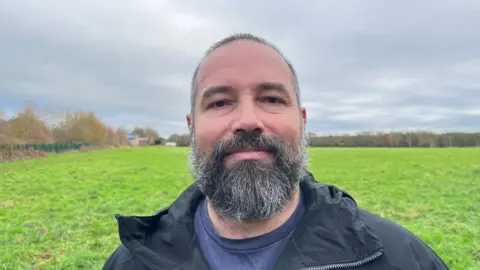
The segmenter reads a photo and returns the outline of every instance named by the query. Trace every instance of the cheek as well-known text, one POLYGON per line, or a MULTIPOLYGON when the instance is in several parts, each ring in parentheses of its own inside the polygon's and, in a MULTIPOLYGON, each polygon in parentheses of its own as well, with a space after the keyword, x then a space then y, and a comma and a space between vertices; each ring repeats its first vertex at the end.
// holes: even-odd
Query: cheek
POLYGON ((278 137, 283 140, 293 145, 298 143, 301 135, 302 129, 301 123, 298 119, 291 117, 282 117, 270 122, 268 125, 268 129, 278 137))
POLYGON ((221 121, 203 121, 199 119, 194 126, 195 140, 197 149, 202 153, 206 153, 215 146, 218 141, 221 140, 224 135, 225 128, 221 121))

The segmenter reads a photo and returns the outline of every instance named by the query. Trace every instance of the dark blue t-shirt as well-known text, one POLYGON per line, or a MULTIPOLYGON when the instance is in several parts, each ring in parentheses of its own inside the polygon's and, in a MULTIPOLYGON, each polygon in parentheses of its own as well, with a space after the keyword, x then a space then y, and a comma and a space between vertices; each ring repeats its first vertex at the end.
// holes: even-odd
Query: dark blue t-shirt
POLYGON ((293 214, 283 225, 271 232, 260 236, 244 239, 228 239, 223 237, 218 234, 211 223, 207 213, 206 201, 202 200, 199 205, 195 214, 195 232, 199 239, 200 245, 204 254, 212 269, 231 270, 268 270, 272 269, 290 236, 295 229, 297 223, 303 215, 304 207, 302 199, 300 197, 300 203, 293 214))

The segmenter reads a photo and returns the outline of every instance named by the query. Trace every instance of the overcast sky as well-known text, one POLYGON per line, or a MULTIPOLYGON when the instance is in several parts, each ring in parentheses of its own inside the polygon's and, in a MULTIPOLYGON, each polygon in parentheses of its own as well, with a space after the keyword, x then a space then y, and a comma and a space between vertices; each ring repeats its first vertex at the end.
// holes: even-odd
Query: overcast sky
POLYGON ((480 1, 473 0, 399 1, 372 0, 364 1, 212 1, 132 1, 128 0, 76 1, 14 1, 0 0, 0 108, 10 115, 27 103, 54 110, 75 109, 94 111, 107 123, 130 128, 135 124, 155 127, 164 137, 174 132, 187 132, 185 115, 189 110, 189 84, 192 73, 202 54, 213 42, 235 32, 249 32, 266 38, 278 46, 293 63, 299 75, 302 100, 308 112, 308 131, 321 133, 372 130, 402 130, 418 128, 440 131, 460 130, 465 131, 480 130, 480 1))

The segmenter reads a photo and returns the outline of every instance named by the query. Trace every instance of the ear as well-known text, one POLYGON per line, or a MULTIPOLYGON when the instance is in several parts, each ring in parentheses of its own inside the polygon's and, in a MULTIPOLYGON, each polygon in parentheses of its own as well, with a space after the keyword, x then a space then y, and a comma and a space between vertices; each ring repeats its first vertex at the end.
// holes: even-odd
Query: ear
POLYGON ((191 116, 189 112, 186 116, 187 123, 189 131, 190 129, 191 131, 191 116))
POLYGON ((302 120, 304 124, 304 126, 306 126, 307 120, 306 109, 307 108, 303 107, 301 109, 302 120))

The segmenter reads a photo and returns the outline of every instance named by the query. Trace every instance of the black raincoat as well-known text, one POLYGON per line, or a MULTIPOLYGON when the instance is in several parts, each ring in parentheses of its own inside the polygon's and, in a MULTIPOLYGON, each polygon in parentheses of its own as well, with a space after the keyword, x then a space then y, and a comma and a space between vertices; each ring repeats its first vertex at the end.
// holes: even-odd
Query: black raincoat
MULTIPOLYGON (((393 222, 358 208, 353 197, 335 187, 317 182, 311 173, 301 183, 306 212, 279 258, 274 269, 297 270, 333 270, 337 269, 366 270, 388 269, 397 270, 438 270, 449 269, 434 251, 413 233, 393 222)), ((211 269, 203 255, 194 231, 194 215, 197 204, 203 195, 193 183, 178 198, 173 204, 152 216, 126 216, 116 215, 121 243, 105 263, 103 270, 144 270, 148 269, 157 270, 196 270, 211 269)))

